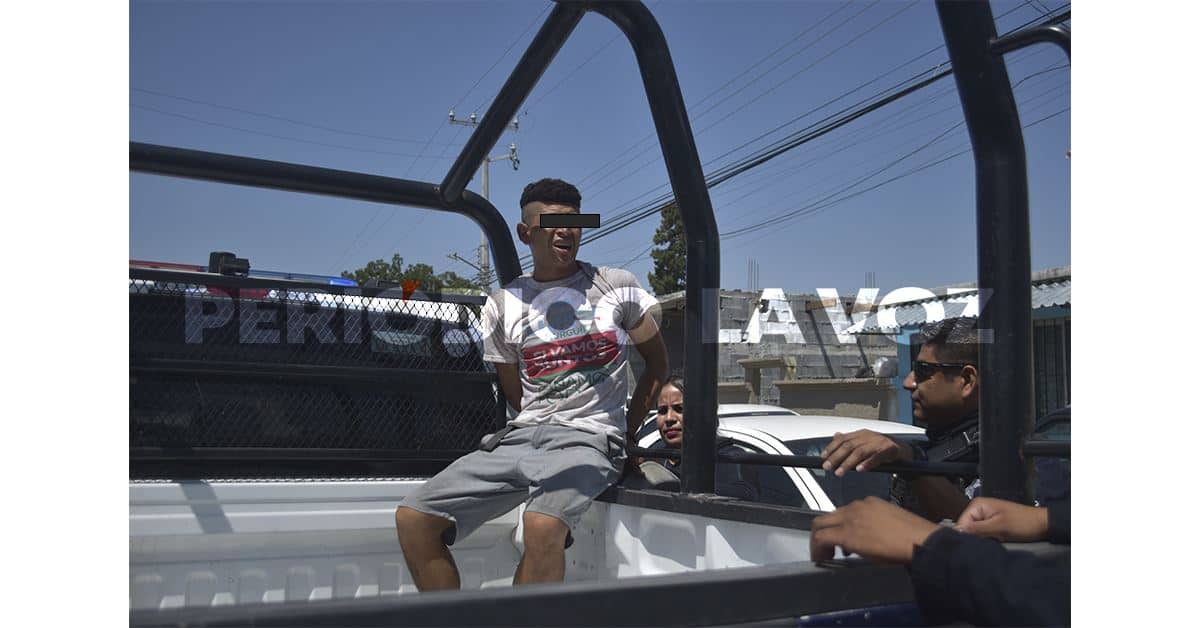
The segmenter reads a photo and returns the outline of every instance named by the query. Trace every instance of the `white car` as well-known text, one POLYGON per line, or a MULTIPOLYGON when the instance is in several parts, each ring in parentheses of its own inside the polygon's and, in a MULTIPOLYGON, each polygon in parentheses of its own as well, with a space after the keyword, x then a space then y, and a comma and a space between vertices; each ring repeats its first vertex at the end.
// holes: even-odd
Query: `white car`
MULTIPOLYGON (((721 404, 718 408, 718 436, 732 439, 736 445, 745 451, 768 454, 818 456, 835 434, 867 429, 910 442, 925 441, 924 429, 896 422, 831 416, 801 415, 782 407, 754 404, 721 404)), ((864 473, 850 472, 839 478, 824 470, 766 465, 744 465, 743 470, 756 477, 761 502, 828 511, 852 501, 872 495, 886 499, 890 488, 890 475, 885 473, 864 473)), ((652 415, 639 431, 639 447, 650 448, 663 446, 652 415)))

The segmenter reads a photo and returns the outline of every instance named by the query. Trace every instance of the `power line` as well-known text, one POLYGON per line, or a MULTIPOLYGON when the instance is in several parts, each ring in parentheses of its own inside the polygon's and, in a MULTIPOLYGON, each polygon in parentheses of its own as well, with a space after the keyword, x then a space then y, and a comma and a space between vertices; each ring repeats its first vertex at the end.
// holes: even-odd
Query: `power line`
POLYGON ((292 124, 341 134, 401 143, 421 144, 420 140, 402 138, 365 133, 332 127, 272 114, 255 111, 212 102, 170 94, 154 90, 132 87, 130 90, 205 106, 222 109, 263 118, 286 122, 292 124))
MULTIPOLYGON (((767 132, 748 142, 744 143, 738 147, 723 154, 714 159, 719 159, 749 145, 771 133, 787 126, 819 110, 828 104, 835 102, 861 88, 892 73, 893 72, 939 50, 944 49, 944 45, 935 46, 925 53, 877 77, 873 80, 836 98, 832 101, 796 118, 767 132)), ((648 160, 639 164, 624 176, 605 187, 592 195, 598 195, 614 187, 635 174, 643 171, 648 166, 654 163, 659 158, 653 157, 648 160)), ((901 13, 914 5, 909 5, 896 14, 886 19, 882 22, 873 26, 865 32, 858 35, 843 46, 847 45, 857 39, 886 22, 893 18, 900 13, 901 13)), ((720 120, 703 128, 696 132, 697 136, 712 128, 737 111, 740 111, 751 103, 746 103, 720 120)), ((801 73, 805 71, 829 56, 827 53, 826 57, 819 59, 813 64, 779 83, 763 94, 760 94, 760 97, 766 93, 775 89, 781 85, 793 79, 801 73)), ((1019 6, 1011 9, 995 19, 998 20, 1012 13, 1021 7, 1019 6)), ((1026 22, 1012 31, 1014 31, 1037 22, 1037 20, 1032 20, 1026 22)), ((946 61, 934 67, 933 70, 949 66, 949 61, 946 61)), ((643 155, 649 149, 644 149, 637 154, 643 155)), ((616 171, 614 171, 605 176, 610 176, 616 171)), ((951 71, 947 69, 946 74, 949 74, 951 71)))
MULTIPOLYGON (((950 155, 922 165, 864 189, 856 191, 845 196, 826 202, 832 195, 824 197, 812 204, 790 211, 786 215, 780 216, 758 224, 721 235, 721 239, 730 239, 772 226, 776 226, 782 222, 800 217, 814 214, 822 210, 893 182, 970 152, 971 148, 967 148, 950 155)), ((1068 107, 1023 126, 1024 130, 1070 111, 1068 107)), ((861 179, 847 187, 855 186, 862 181, 861 179)), ((962 126, 964 122, 955 126, 962 126)))
MULTIPOLYGON (((627 224, 617 225, 610 225, 610 227, 606 229, 604 233, 598 232, 586 239, 580 244, 586 243, 612 233, 619 229, 634 223, 661 211, 662 207, 667 203, 671 202, 670 198, 670 194, 662 196, 654 202, 646 205, 647 209, 627 221, 627 224)), ((726 172, 720 175, 720 179, 712 182, 708 187, 713 187, 720 184, 724 180, 726 180, 730 176, 728 172, 726 172)), ((862 182, 879 172, 876 172, 851 184, 851 186, 862 182)), ((1043 119, 1026 126, 1026 128, 1045 120, 1043 119)), ((945 135, 949 130, 940 133, 939 138, 945 135)), ((722 234, 723 239, 730 236, 728 234, 722 234)), ((1020 82, 1023 82, 1029 78, 1031 78, 1035 75, 1031 75, 1020 82)), ((961 123, 955 126, 961 126, 961 123)), ((932 142, 926 144, 929 146, 932 142)), ((913 154, 918 151, 913 151, 913 154)), ((834 202, 841 202, 838 200, 834 202)), ((810 140, 806 140, 811 142, 811 137, 810 140)), ((824 198, 830 198, 828 196, 824 198)), ((819 199, 818 203, 821 202, 819 199)), ((890 164, 889 166, 895 164, 890 164)))
MULTIPOLYGON (((853 195, 842 198, 836 199, 831 200, 827 206, 821 207, 817 207, 815 211, 819 211, 826 207, 843 201, 858 195, 887 184, 905 176, 910 176, 910 175, 938 164, 965 153, 963 152, 959 152, 949 156, 943 159, 937 160, 919 167, 918 168, 883 182, 877 185, 862 191, 853 194, 853 195)), ((1068 65, 1057 66, 1045 69, 1031 74, 1026 76, 1013 85, 1013 89, 1014 89, 1029 80, 1033 78, 1062 68, 1069 67, 1069 63, 1068 65)), ((1024 126, 1027 129, 1032 127, 1038 124, 1063 113, 1069 110, 1069 106, 1068 108, 1045 117, 1024 126)), ((927 143, 916 151, 913 151, 908 155, 900 159, 906 158, 914 154, 920 150, 930 145, 939 139, 945 136, 949 131, 953 130, 954 126, 953 128, 947 130, 942 133, 932 141, 927 143)), ((861 178, 850 185, 856 185, 868 179, 875 174, 882 171, 898 162, 900 160, 897 160, 877 172, 872 174, 865 177, 861 178)), ((1026 104, 1043 96, 1047 94, 1051 91, 1055 91, 1060 89, 1064 86, 1061 86, 1053 89, 1025 101, 1026 104)), ((651 215, 661 210, 661 206, 657 207, 654 207, 652 211, 648 213, 651 215)), ((937 96, 929 101, 930 102, 940 96, 946 93, 950 93, 954 89, 950 89, 937 96)), ((646 205, 656 205, 660 202, 662 202, 665 200, 661 198, 656 202, 648 204, 646 205)), ((608 234, 595 234, 593 238, 589 238, 589 240, 597 238, 608 234)), ((625 265, 637 259, 644 258, 646 255, 641 255, 640 257, 636 257, 632 260, 625 265)), ((1029 25, 1030 24, 1026 23, 1016 28, 1019 29, 1029 25)), ((830 199, 830 196, 826 196, 825 198, 817 201, 819 203, 826 199, 830 199)), ((728 238, 729 234, 722 234, 722 239, 728 238)), ((932 116, 925 116, 920 119, 926 119, 932 116)), ((936 113, 940 113, 946 111, 946 109, 944 109, 936 113)), ((1012 12, 1011 10, 1004 15, 1012 12)), ((970 152, 968 148, 968 150, 964 152, 970 152)), ((713 188, 713 185, 708 186, 713 188)), ((961 126, 962 122, 961 124, 955 126, 961 126)), ((664 195, 668 197, 671 195, 664 195)), ((664 202, 670 202, 669 200, 664 202)), ((841 148, 839 151, 834 152, 840 152, 841 148)), ((725 154, 729 154, 728 152, 725 154)))
MULTIPOLYGON (((767 60, 774 56, 843 10, 850 7, 852 3, 843 3, 832 12, 828 14, 809 27, 804 29, 781 46, 757 61, 748 68, 735 75, 723 85, 710 92, 694 106, 699 106, 767 60)), ((590 174, 579 181, 579 186, 584 186, 588 180, 648 140, 654 138, 656 134, 652 131, 624 150, 590 174)), ((719 102, 723 102, 730 97, 726 97, 719 102)))
MULTIPOLYGON (((887 134, 902 130, 902 128, 916 124, 917 122, 932 118, 937 115, 949 112, 950 110, 959 108, 959 103, 955 102, 948 107, 944 107, 933 113, 924 115, 917 119, 908 121, 899 126, 889 128, 889 130, 880 134, 854 142, 850 144, 839 146, 841 147, 822 155, 815 156, 798 166, 801 167, 815 161, 828 159, 828 157, 850 148, 855 145, 861 144, 867 140, 876 139, 884 134, 887 134)), ((897 118, 898 116, 909 112, 913 109, 935 101, 942 97, 947 95, 954 91, 953 84, 950 88, 943 90, 936 95, 921 103, 913 104, 915 105, 901 110, 898 113, 890 115, 885 118, 875 122, 867 127, 862 128, 859 132, 869 131, 871 127, 874 127, 882 124, 882 122, 897 118)), ((1059 85, 1044 91, 1037 95, 1022 99, 1019 104, 1021 108, 1025 108, 1047 96, 1052 95, 1065 89, 1067 85, 1059 85)), ((1029 74, 1012 85, 1014 90, 1031 79, 1041 76, 1051 71, 1060 70, 1068 65, 1049 67, 1029 74)), ((856 185, 878 173, 884 171, 889 165, 873 173, 850 184, 843 184, 834 191, 824 198, 830 198, 854 185, 856 185)), ((762 191, 764 187, 751 192, 737 198, 727 203, 733 203, 762 191)), ((1040 52, 1032 52, 1032 54, 1027 55, 1025 59, 1019 59, 1018 62, 1030 59, 1040 54, 1040 52)), ((615 251, 630 249, 631 246, 627 245, 618 247, 610 252, 617 252, 615 251)), ((773 184, 785 183, 787 179, 777 177, 773 184)), ((625 265, 647 256, 641 255, 630 259, 625 265)), ((960 124, 956 125, 948 130, 942 132, 939 137, 943 137, 947 132, 952 131, 954 127, 962 126, 960 121, 960 124)), ((730 232, 721 233, 722 240, 730 238, 730 232)), ((1043 120, 1033 121, 1030 125, 1026 125, 1026 128, 1039 124, 1043 120)), ((935 142, 927 142, 926 146, 930 145, 935 142)), ((822 199, 817 199, 816 203, 820 203, 822 199)), ((733 190, 738 190, 739 188, 735 186, 733 190)), ((1045 52, 1052 52, 1052 50, 1045 50, 1045 52)), ((795 189, 789 193, 797 192, 795 189)), ((917 151, 913 151, 912 154, 916 154, 917 151)), ((750 241, 757 241, 757 238, 750 241)), ((744 185, 739 189, 744 189, 744 185)), ((715 192, 719 195, 720 192, 715 192)))
MULTIPOLYGON (((619 32, 611 38, 589 56, 585 61, 574 68, 547 90, 537 97, 538 98, 526 107, 525 110, 533 109, 577 72, 596 58, 602 52, 622 37, 622 33, 619 32)), ((662 0, 656 0, 647 7, 653 10, 662 0)))
MULTIPOLYGON (((636 149, 640 145, 645 142, 645 141, 654 137, 654 133, 653 132, 641 138, 638 142, 624 150, 615 157, 603 165, 596 171, 595 171, 580 181, 579 184, 581 187, 585 185, 587 181, 591 179, 591 177, 606 169, 610 165, 614 163, 632 150, 636 149)), ((767 59, 775 55, 781 48, 780 48, 761 59, 753 65, 748 69, 743 71, 736 76, 730 81, 707 96, 700 102, 702 102, 712 96, 716 93, 723 89, 738 78, 744 75, 767 59)), ((944 45, 935 46, 925 53, 904 64, 878 77, 872 81, 859 87, 861 89, 875 80, 878 80, 889 74, 899 68, 914 62, 925 56, 944 49, 944 45)), ((797 39, 802 35, 810 31, 818 25, 829 19, 839 11, 841 10, 840 8, 827 15, 823 18, 814 26, 806 30, 796 37, 795 37, 783 46, 785 47, 797 39)), ((995 18, 997 21, 1013 13, 1017 10, 1021 8, 1021 4, 1016 7, 1012 8, 1000 15, 995 18)), ((639 171, 643 168, 650 163, 653 163, 653 158, 650 162, 641 164, 627 176, 619 180, 622 181, 626 179, 634 173, 639 171)), ((711 108, 698 115, 693 118, 693 121, 697 121, 706 113, 712 109, 711 108)), ((601 192, 606 191, 610 189, 616 185, 615 183, 601 190, 601 192)), ((1016 28, 1022 28, 1036 21, 1036 20, 1027 22, 1021 26, 1016 28)), ((735 94, 733 94, 721 100, 718 104, 725 102, 735 94)), ((832 32, 838 28, 846 22, 843 22, 829 31, 832 32)), ((846 3, 840 7, 843 8, 848 7, 851 3, 846 3)), ((696 134, 698 135, 704 131, 712 127, 707 127, 696 134)), ((643 150, 638 153, 638 155, 644 154, 647 151, 643 150)), ((767 73, 775 69, 778 65, 772 67, 767 73)), ((756 81, 763 76, 765 76, 765 73, 754 80, 756 81)), ((843 95, 843 97, 846 95, 858 90, 851 90, 853 91, 843 95)), ((861 12, 851 17, 856 17, 863 12, 861 12)), ((779 128, 778 128, 771 131, 767 131, 770 133, 779 128)), ((611 176, 612 172, 610 172, 609 175, 604 176, 611 176)), ((908 6, 907 8, 903 10, 907 10, 908 6)), ((796 55, 791 55, 794 57, 796 55)), ((788 59, 792 58, 790 56, 788 59)))
MULTIPOLYGON (((775 144, 776 148, 760 153, 758 157, 745 160, 722 169, 709 178, 708 187, 713 187, 749 169, 762 164, 795 147, 819 137, 891 102, 937 81, 952 73, 950 69, 898 91, 882 97, 867 105, 806 134, 805 132, 838 115, 833 114, 825 119, 791 135, 775 144)), ((636 223, 661 211, 664 201, 669 203, 673 195, 667 194, 626 213, 630 217, 599 230, 583 240, 581 244, 591 242, 636 223)), ((859 106, 885 94, 887 90, 859 102, 859 106)), ((528 256, 521 261, 524 265, 528 264, 528 256)), ((837 113, 843 113, 855 106, 853 105, 837 113)), ((918 78, 930 70, 917 74, 918 78)), ((1024 28, 1027 24, 1017 28, 1024 28)))
MULTIPOLYGON (((457 109, 461 104, 492 70, 503 60, 517 43, 519 43, 530 30, 541 21, 542 17, 548 12, 554 3, 549 3, 509 45, 501 55, 499 55, 493 63, 475 82, 454 105, 451 109, 457 109)), ((475 109, 481 108, 481 105, 475 109)))
MULTIPOLYGON (((706 166, 763 138, 773 132, 786 127, 845 97, 845 96, 858 91, 867 85, 871 84, 905 66, 922 58, 930 53, 940 49, 939 47, 934 47, 933 49, 905 63, 900 65, 838 97, 831 100, 767 132, 715 158, 710 160, 704 164, 706 166)), ((949 62, 947 61, 897 84, 890 89, 895 89, 909 82, 920 78, 924 74, 937 69, 949 66, 949 62)), ((813 128, 813 124, 803 130, 794 133, 781 140, 769 146, 779 146, 781 142, 785 142, 808 129, 813 128)), ((858 103, 843 109, 838 113, 846 112, 855 107, 860 106, 870 101, 873 97, 862 100, 858 103)), ((637 208, 612 218, 609 220, 618 220, 625 215, 633 215, 643 208, 637 208)), ((1014 31, 1030 25, 1035 22, 1027 22, 1017 27, 1014 31)), ((941 74, 936 78, 948 76, 952 71, 948 69, 941 74)), ((669 182, 659 186, 654 189, 660 189, 669 187, 669 182)), ((887 90, 875 94, 879 96, 887 92, 887 90)), ((1002 17, 1014 11, 1010 10, 1001 16, 1002 17)), ((833 116, 829 116, 822 121, 828 120, 833 116)))
MULTIPOLYGON (((211 126, 283 140, 351 151, 421 159, 421 156, 391 151, 384 151, 303 139, 235 126, 206 120, 178 113, 166 111, 147 106, 131 103, 130 107, 211 126)), ((438 159, 431 156, 423 158, 430 159, 438 159)))
MULTIPOLYGON (((488 69, 479 77, 459 100, 461 104, 480 83, 529 31, 553 5, 549 3, 513 41, 488 69)), ((363 226, 355 237, 338 258, 335 267, 340 265, 349 253, 359 242, 367 232, 371 224, 375 222, 384 210, 381 205, 363 226)), ((401 178, 407 178, 413 167, 429 147, 444 127, 439 124, 419 152, 418 157, 409 164, 401 178)), ((394 210, 374 232, 380 233, 395 214, 394 210)), ((414 225, 420 224, 430 212, 423 212, 414 225)), ((450 145, 456 142, 462 129, 456 131, 450 145)), ((444 159, 445 147, 444 145, 437 158, 444 159)), ((427 168, 423 177, 427 177, 432 168, 427 168)))
MULTIPOLYGON (((826 37, 878 4, 879 0, 875 1, 857 13, 842 21, 808 44, 731 94, 723 98, 692 118, 692 122, 699 122, 703 117, 734 97, 783 64, 801 53, 806 51, 826 37)), ((849 41, 829 52, 798 72, 779 82, 764 92, 738 107, 715 122, 697 131, 694 135, 698 136, 709 130, 774 90, 842 50, 876 28, 878 24, 853 37, 849 41)), ((657 160, 656 156, 649 161, 637 165, 630 173, 597 192, 593 196, 601 194, 657 160)), ((635 159, 654 149, 654 145, 650 144, 634 154, 630 159, 635 159)), ((615 174, 620 167, 597 179, 597 183, 615 174)), ((915 5, 910 4, 905 10, 915 5)), ((653 132, 648 137, 654 137, 653 132)))
MULTIPOLYGON (((921 122, 960 108, 960 104, 956 102, 927 114, 900 124, 892 124, 886 131, 845 143, 831 151, 816 155, 798 164, 789 164, 788 171, 794 172, 819 161, 825 161, 837 154, 859 145, 902 130, 921 122)), ((787 182, 788 178, 777 172, 772 175, 772 181, 762 185, 752 177, 743 183, 729 188, 724 188, 714 194, 714 198, 724 193, 744 190, 753 186, 751 191, 731 199, 724 200, 723 204, 733 204, 760 193, 774 186, 787 182)), ((899 117, 920 106, 926 106, 939 99, 954 92, 955 88, 951 86, 928 100, 881 119, 859 130, 858 135, 865 135, 867 131, 899 117)), ((1065 89, 1067 85, 1061 85, 1023 100, 1018 104, 1028 106, 1047 95, 1065 89)), ((1030 79, 1067 66, 1057 66, 1028 75, 1012 86, 1014 90, 1030 79)), ((741 219, 763 210, 765 206, 741 214, 741 219)), ((1045 48, 1045 52, 1055 52, 1045 48)))
MULTIPOLYGON (((884 171, 902 161, 907 159, 941 139, 954 130, 964 125, 965 121, 961 121, 944 130, 940 134, 917 149, 897 159, 867 175, 853 182, 839 185, 838 189, 832 194, 836 195, 839 192, 859 184, 884 171)), ((1056 86, 1037 95, 1024 100, 1023 103, 1027 106, 1046 96, 1062 90, 1066 86, 1056 86)), ((722 238, 738 236, 741 231, 751 228, 744 227, 722 233, 722 238)), ((728 202, 735 202, 752 195, 748 194, 728 202)))

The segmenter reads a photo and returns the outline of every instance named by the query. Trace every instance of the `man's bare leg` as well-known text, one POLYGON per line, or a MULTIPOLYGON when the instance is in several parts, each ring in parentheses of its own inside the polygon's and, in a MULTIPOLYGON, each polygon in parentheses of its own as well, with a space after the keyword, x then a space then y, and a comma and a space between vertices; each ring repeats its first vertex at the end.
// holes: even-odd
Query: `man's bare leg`
POLYGON ((399 506, 395 515, 398 538, 409 570, 419 591, 454 589, 460 588, 460 578, 456 565, 448 548, 442 541, 442 533, 451 526, 452 522, 442 517, 421 512, 404 506, 399 506))
POLYGON ((523 517, 525 551, 514 575, 514 584, 524 584, 544 582, 562 582, 565 575, 565 544, 569 528, 564 522, 555 517, 541 513, 526 511, 523 517))

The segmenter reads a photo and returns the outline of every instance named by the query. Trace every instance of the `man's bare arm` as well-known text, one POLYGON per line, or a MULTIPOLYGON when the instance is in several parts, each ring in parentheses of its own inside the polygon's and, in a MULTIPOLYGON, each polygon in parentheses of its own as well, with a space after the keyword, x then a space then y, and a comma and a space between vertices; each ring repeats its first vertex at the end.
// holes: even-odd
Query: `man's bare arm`
POLYGON ((506 363, 494 363, 496 370, 501 390, 506 398, 508 405, 518 412, 521 410, 522 396, 522 390, 519 375, 519 365, 506 363))
MULTIPOLYGON (((646 366, 635 387, 627 414, 627 428, 629 439, 633 438, 640 427, 643 420, 654 405, 653 395, 666 379, 668 370, 668 356, 666 347, 657 324, 651 315, 645 314, 629 333, 646 366)), ((636 444, 631 440, 630 445, 636 444)))

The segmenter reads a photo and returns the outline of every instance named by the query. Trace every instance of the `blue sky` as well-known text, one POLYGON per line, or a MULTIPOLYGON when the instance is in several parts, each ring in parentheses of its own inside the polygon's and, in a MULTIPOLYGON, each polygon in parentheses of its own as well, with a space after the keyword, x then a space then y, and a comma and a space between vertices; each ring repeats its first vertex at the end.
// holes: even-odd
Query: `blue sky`
MULTIPOLYGON (((440 182, 470 130, 446 123, 447 109, 481 114, 516 63, 550 4, 546 2, 134 2, 130 4, 129 135, 131 140, 440 182)), ((667 36, 706 173, 870 94, 929 69, 947 58, 932 2, 691 2, 664 0, 648 3, 667 36), (801 119, 816 107, 886 73, 860 92, 801 119), (727 151, 794 119, 793 123, 742 150, 722 158, 727 151)), ((452 251, 470 258, 479 230, 464 217, 355 201, 130 174, 130 258, 204 263, 210 250, 233 250, 261 269, 334 274, 398 252, 408 261, 467 275, 471 268, 446 258, 452 251)), ((721 241, 723 289, 747 288, 747 260, 759 263, 759 286, 809 293, 828 286, 852 293, 872 270, 882 291, 903 286, 936 287, 975 278, 973 170, 969 155, 962 155, 799 219, 721 241)), ((542 176, 560 177, 580 185, 585 211, 601 213, 601 222, 663 192, 667 181, 658 144, 640 140, 654 131, 631 50, 613 25, 599 16, 586 16, 524 105, 519 132, 506 135, 491 154, 502 154, 511 140, 519 147, 520 171, 502 162, 491 165, 490 200, 514 223, 521 187, 542 176)), ((807 205, 828 195, 855 192, 968 147, 962 126, 854 188, 846 186, 942 135, 962 119, 952 79, 948 78, 711 190, 718 225, 724 233, 807 205)), ((1007 56, 1016 92, 1023 124, 1046 119, 1026 131, 1034 269, 1070 264, 1070 69, 1058 49, 1042 45, 1007 56)), ((630 268, 643 282, 652 265, 647 251, 658 216, 582 247, 580 259, 630 268)), ((992 2, 1003 32, 1063 3, 992 2)))

